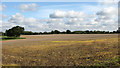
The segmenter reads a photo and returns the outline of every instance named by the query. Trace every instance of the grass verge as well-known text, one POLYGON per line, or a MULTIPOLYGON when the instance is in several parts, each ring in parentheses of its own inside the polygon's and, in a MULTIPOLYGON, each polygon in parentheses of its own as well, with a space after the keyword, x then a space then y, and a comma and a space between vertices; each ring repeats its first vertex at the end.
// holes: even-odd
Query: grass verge
POLYGON ((0 39, 5 40, 9 40, 20 39, 27 39, 23 37, 13 37, 1 36, 0 39))

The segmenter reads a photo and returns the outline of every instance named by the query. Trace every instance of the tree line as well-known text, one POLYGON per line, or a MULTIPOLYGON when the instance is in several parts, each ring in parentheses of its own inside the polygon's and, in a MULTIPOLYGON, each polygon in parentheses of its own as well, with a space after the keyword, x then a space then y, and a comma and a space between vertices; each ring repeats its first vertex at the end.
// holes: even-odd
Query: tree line
MULTIPOLYGON (((47 31, 43 32, 36 32, 28 31, 24 31, 24 27, 16 26, 14 27, 12 27, 12 28, 5 31, 5 33, 1 32, 0 33, 1 34, 4 36, 14 37, 18 37, 22 34, 23 35, 36 35, 49 34, 115 34, 120 33, 120 30, 110 32, 108 31, 95 31, 97 30, 91 31, 88 30, 84 31, 72 31, 68 30, 64 31, 54 30, 50 32, 45 32, 47 31)), ((120 28, 119 27, 119 29, 120 29, 120 28)))
POLYGON ((88 30, 84 31, 69 31, 71 30, 62 31, 62 32, 58 30, 53 30, 55 31, 48 32, 44 31, 46 32, 37 32, 27 31, 23 31, 25 32, 21 34, 26 35, 34 35, 47 34, 114 34, 119 32, 117 31, 110 32, 108 31, 95 31, 97 30, 91 31, 88 30))

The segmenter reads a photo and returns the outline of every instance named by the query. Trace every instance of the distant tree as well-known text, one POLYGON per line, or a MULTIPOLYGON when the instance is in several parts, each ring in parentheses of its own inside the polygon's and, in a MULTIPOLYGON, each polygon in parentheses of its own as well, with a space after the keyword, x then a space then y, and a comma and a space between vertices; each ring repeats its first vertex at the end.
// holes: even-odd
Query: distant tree
POLYGON ((89 30, 86 30, 85 32, 86 34, 90 34, 89 30))
POLYGON ((71 33, 76 34, 80 34, 80 31, 74 31, 71 33))
POLYGON ((42 34, 42 32, 39 32, 39 34, 42 34))
POLYGON ((51 31, 51 34, 54 34, 54 31, 51 31))
POLYGON ((46 32, 46 31, 42 33, 44 34, 49 34, 46 32))
POLYGON ((5 36, 5 33, 1 32, 0 31, 0 36, 5 36))
POLYGON ((33 32, 31 31, 25 31, 21 34, 26 35, 33 35, 33 32))
POLYGON ((20 37, 20 36, 24 31, 24 27, 16 26, 8 30, 6 30, 5 34, 6 32, 6 36, 13 37, 20 37))
POLYGON ((67 35, 68 34, 71 34, 71 31, 70 30, 66 30, 67 35))
POLYGON ((61 32, 57 30, 54 31, 55 34, 59 34, 61 32))
POLYGON ((52 31, 51 30, 51 34, 60 34, 60 31, 56 30, 52 31))
POLYGON ((34 32, 33 35, 39 35, 39 33, 38 32, 34 32))

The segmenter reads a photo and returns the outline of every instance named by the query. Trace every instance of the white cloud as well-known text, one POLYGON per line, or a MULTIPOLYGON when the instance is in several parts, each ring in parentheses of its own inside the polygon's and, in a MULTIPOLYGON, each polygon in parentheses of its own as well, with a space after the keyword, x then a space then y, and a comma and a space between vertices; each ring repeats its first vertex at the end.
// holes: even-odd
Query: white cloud
POLYGON ((2 18, 3 20, 9 17, 5 14, 2 14, 2 18))
POLYGON ((12 15, 10 19, 9 21, 8 19, 8 22, 21 24, 22 23, 24 22, 24 16, 19 13, 16 13, 16 15, 12 15))
POLYGON ((108 5, 109 6, 118 4, 119 0, 99 0, 100 3, 101 1, 101 5, 108 5))
POLYGON ((21 4, 19 7, 19 8, 22 12, 29 11, 36 11, 39 6, 37 4, 33 3, 29 4, 21 4))
POLYGON ((49 15, 51 16, 48 17, 53 18, 74 18, 87 17, 85 16, 87 15, 82 12, 78 12, 71 10, 73 11, 60 11, 58 10, 53 13, 49 15))
POLYGON ((1 4, 0 5, 0 12, 4 10, 5 10, 6 6, 7 5, 1 4))
POLYGON ((4 19, 8 18, 8 16, 4 14, 1 15, 0 13, 0 25, 4 19))
POLYGON ((18 26, 16 24, 8 22, 2 22, 1 31, 7 31, 5 30, 12 28, 10 27, 18 26))
MULTIPOLYGON (((31 17, 27 18, 22 15, 23 14, 17 13, 16 14, 11 16, 11 18, 7 21, 10 23, 14 23, 12 24, 22 26, 26 28, 26 30, 29 30, 36 31, 41 28, 44 28, 44 26, 41 26, 44 24, 40 23, 40 21, 36 19, 31 17)), ((12 27, 11 25, 10 27, 12 27)))
POLYGON ((102 21, 103 22, 107 22, 109 19, 110 22, 109 23, 113 22, 110 20, 114 20, 114 24, 115 23, 117 23, 115 21, 119 19, 117 18, 118 16, 118 9, 114 7, 107 7, 109 8, 104 8, 103 10, 96 13, 97 17, 96 21, 101 22, 102 21))
POLYGON ((13 23, 17 25, 24 26, 26 30, 36 31, 40 32, 38 31, 46 31, 57 30, 55 29, 62 31, 69 29, 72 30, 89 30, 87 29, 92 30, 113 30, 110 28, 109 27, 113 26, 114 31, 115 29, 115 28, 117 25, 118 24, 114 22, 116 22, 111 15, 113 16, 116 14, 112 12, 115 12, 116 9, 111 7, 109 8, 104 8, 104 10, 99 12, 95 14, 89 15, 83 13, 83 12, 67 11, 69 12, 65 11, 60 11, 61 15, 60 13, 60 16, 58 12, 55 12, 55 14, 54 18, 52 17, 51 19, 51 17, 48 19, 38 19, 31 17, 27 18, 22 15, 23 14, 17 13, 14 15, 12 15, 8 22, 11 23, 13 23), (111 17, 107 19, 103 19, 106 17, 111 17), (95 20, 99 19, 98 20, 98 21, 95 20), (85 15, 82 15, 83 14, 85 15))
POLYGON ((105 8, 101 11, 96 14, 100 15, 114 15, 118 13, 118 9, 114 7, 108 7, 106 8, 105 8))
POLYGON ((52 14, 50 14, 50 18, 62 18, 66 16, 66 12, 62 11, 57 11, 59 10, 56 11, 52 14))
MULTIPOLYGON (((3 25, 5 26, 3 27, 9 28, 15 25, 24 26, 26 30, 34 31, 38 31, 38 32, 42 31, 46 31, 57 30, 55 29, 62 31, 69 29, 72 30, 110 30, 108 31, 116 30, 117 28, 118 23, 117 22, 117 17, 118 11, 117 13, 117 8, 113 6, 108 6, 106 7, 101 10, 100 11, 98 9, 95 9, 99 11, 96 11, 95 12, 97 13, 86 13, 87 11, 86 9, 86 12, 80 11, 75 11, 73 10, 69 11, 57 10, 50 14, 48 19, 39 19, 31 17, 26 17, 23 15, 19 13, 15 13, 17 14, 11 16, 11 17, 6 24, 10 23, 10 26, 3 25)), ((34 4, 34 8, 30 6, 32 4, 22 4, 22 8, 20 8, 23 12, 28 11, 33 11, 37 10, 34 4)), ((37 4, 36 6, 38 7, 37 4)), ((90 8, 88 11, 89 12, 90 8)), ((91 5, 90 7, 92 7, 91 5)))
POLYGON ((102 29, 107 30, 112 30, 110 31, 115 30, 117 30, 118 26, 118 9, 115 7, 110 7, 112 6, 105 8, 102 10, 96 13, 96 17, 95 21, 98 22, 102 27, 103 25, 102 29))

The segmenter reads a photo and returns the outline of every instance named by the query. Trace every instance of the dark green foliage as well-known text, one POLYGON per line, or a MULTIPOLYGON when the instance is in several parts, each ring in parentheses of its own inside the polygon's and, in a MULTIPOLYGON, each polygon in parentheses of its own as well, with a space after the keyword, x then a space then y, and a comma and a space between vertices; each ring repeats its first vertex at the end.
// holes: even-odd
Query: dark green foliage
POLYGON ((5 33, 1 32, 0 33, 0 34, 4 36, 14 37, 18 37, 21 35, 19 34, 28 35, 34 35, 47 34, 115 34, 120 33, 120 26, 117 31, 110 32, 108 31, 95 31, 97 30, 91 31, 88 30, 84 31, 72 31, 68 30, 61 32, 58 30, 54 30, 50 32, 45 32, 47 31, 43 32, 36 32, 28 31, 24 31, 24 27, 17 26, 12 28, 8 30, 7 29, 5 33))
POLYGON ((88 30, 84 31, 72 31, 68 30, 61 32, 57 30, 53 30, 55 31, 48 32, 44 31, 46 32, 36 32, 26 31, 22 34, 25 35, 34 35, 47 34, 115 34, 119 33, 118 30, 116 31, 111 32, 107 31, 95 31, 97 30, 91 31, 88 30))
POLYGON ((70 30, 66 30, 67 35, 68 34, 71 34, 71 31, 70 30))
POLYGON ((7 35, 5 36, 12 37, 20 37, 20 36, 24 31, 24 27, 16 26, 12 28, 8 30, 6 30, 5 34, 7 35))
POLYGON ((5 34, 6 33, 0 32, 0 36, 4 36, 5 34))
POLYGON ((33 32, 31 31, 25 31, 21 34, 28 35, 33 35, 33 32))
POLYGON ((53 30, 55 31, 51 31, 51 34, 59 34, 61 32, 57 30, 53 30))
POLYGON ((42 33, 45 34, 47 34, 47 32, 42 33))
POLYGON ((0 39, 5 40, 9 40, 20 39, 26 39, 23 37, 12 37, 2 36, 2 38, 0 39))

